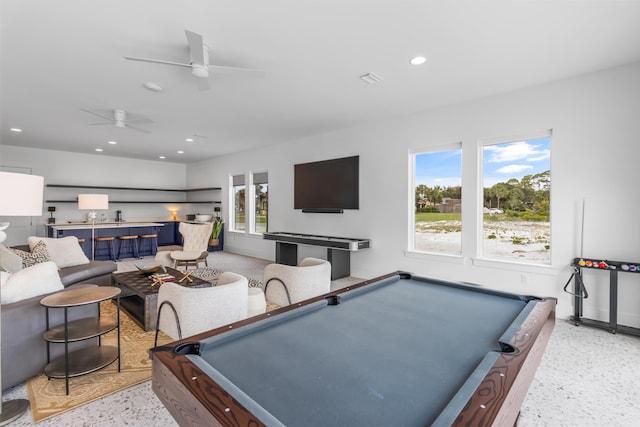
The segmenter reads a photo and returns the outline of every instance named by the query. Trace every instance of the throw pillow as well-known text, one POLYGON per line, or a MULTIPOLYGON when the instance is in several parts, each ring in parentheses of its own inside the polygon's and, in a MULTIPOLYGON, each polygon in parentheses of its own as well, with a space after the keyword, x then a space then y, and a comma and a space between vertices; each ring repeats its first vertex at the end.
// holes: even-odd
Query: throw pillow
POLYGON ((3 245, 0 245, 0 269, 11 273, 17 272, 23 268, 23 262, 21 257, 3 245))
POLYGON ((5 272, 0 272, 0 304, 6 304, 50 293, 59 291, 64 289, 59 276, 56 264, 50 260, 24 269, 12 274, 5 272))
POLYGON ((18 249, 11 248, 10 250, 19 256, 22 260, 22 264, 24 268, 30 267, 37 264, 49 261, 51 261, 50 257, 45 244, 42 241, 38 244, 34 245, 30 252, 25 251, 18 249))
POLYGON ((79 244, 76 236, 70 236, 62 238, 46 238, 30 236, 28 240, 29 245, 32 249, 38 242, 44 242, 47 248, 51 260, 55 262, 58 268, 62 268, 90 263, 79 244))

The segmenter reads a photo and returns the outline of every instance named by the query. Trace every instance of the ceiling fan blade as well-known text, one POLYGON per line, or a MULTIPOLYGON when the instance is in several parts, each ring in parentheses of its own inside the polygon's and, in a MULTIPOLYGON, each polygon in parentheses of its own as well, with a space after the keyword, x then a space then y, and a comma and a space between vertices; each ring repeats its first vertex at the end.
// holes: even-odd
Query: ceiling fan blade
POLYGON ((225 66, 217 65, 209 65, 208 67, 210 71, 213 71, 217 73, 221 73, 230 74, 234 73, 239 72, 251 75, 257 77, 264 77, 265 73, 263 70, 238 67, 225 66))
POLYGON ((127 123, 125 127, 125 129, 130 129, 139 132, 147 134, 150 134, 151 132, 145 129, 139 128, 135 126, 132 126, 127 123))
POLYGON ((209 81, 207 78, 198 78, 194 80, 196 80, 196 84, 199 90, 203 91, 206 90, 210 90, 210 86, 209 81))
POLYGON ((101 118, 108 121, 113 122, 113 116, 107 116, 94 111, 89 110, 85 109, 80 109, 83 111, 101 118))
POLYGON ((145 123, 155 123, 149 118, 135 118, 133 119, 127 119, 126 118, 125 123, 129 124, 130 123, 138 123, 136 124, 145 123))
POLYGON ((112 122, 102 123, 89 123, 89 125, 112 125, 116 122, 110 121, 112 122))
POLYGON ((190 31, 185 29, 185 34, 187 38, 191 55, 192 61, 197 64, 208 65, 205 63, 204 52, 204 44, 203 39, 201 35, 190 31))
POLYGON ((123 57, 128 60, 146 62, 164 64, 184 67, 191 68, 191 65, 189 64, 180 63, 169 61, 160 60, 143 58, 131 57, 123 57))

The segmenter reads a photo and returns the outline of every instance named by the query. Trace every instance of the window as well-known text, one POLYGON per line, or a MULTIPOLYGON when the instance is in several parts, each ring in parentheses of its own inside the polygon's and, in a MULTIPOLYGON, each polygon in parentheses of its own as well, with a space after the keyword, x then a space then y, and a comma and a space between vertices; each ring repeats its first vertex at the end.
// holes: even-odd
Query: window
POLYGON ((417 153, 413 154, 413 184, 415 205, 412 225, 413 249, 417 251, 460 255, 462 244, 462 229, 461 206, 462 198, 461 175, 461 144, 458 143, 447 149, 441 149, 437 151, 417 153))
POLYGON ((262 172, 258 173, 253 173, 252 178, 254 193, 254 226, 253 231, 257 233, 266 233, 268 230, 268 172, 262 172))
POLYGON ((230 176, 230 202, 233 207, 231 230, 239 232, 264 233, 268 231, 268 172, 249 172, 246 174, 230 176))
POLYGON ((231 175, 232 197, 232 203, 233 207, 231 221, 232 221, 231 230, 236 231, 245 231, 246 227, 245 220, 245 175, 231 175))
POLYGON ((519 261, 536 264, 550 264, 550 190, 551 186, 550 163, 551 131, 544 134, 516 141, 496 141, 482 144, 483 168, 483 205, 481 210, 482 220, 482 255, 486 258, 519 261))

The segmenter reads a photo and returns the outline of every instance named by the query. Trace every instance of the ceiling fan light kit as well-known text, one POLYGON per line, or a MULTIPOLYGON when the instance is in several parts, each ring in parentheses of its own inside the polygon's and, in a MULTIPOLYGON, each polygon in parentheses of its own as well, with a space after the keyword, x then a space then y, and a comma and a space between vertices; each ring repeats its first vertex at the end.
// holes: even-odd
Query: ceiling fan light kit
POLYGON ((193 64, 192 67, 192 75, 199 78, 208 78, 209 74, 208 70, 203 66, 197 64, 193 64))

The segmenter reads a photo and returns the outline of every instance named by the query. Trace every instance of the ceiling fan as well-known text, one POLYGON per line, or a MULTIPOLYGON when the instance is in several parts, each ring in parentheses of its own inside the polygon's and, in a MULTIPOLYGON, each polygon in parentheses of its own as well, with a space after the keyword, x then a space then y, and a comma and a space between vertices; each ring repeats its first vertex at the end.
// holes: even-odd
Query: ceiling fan
POLYGON ((185 34, 187 39, 190 53, 190 61, 188 64, 162 60, 133 57, 124 56, 128 60, 156 63, 191 68, 191 74, 197 78, 197 85, 200 90, 207 90, 210 88, 208 79, 209 75, 209 71, 224 72, 245 72, 261 76, 265 73, 261 70, 218 65, 213 65, 209 63, 209 47, 205 44, 201 35, 185 29, 185 34))
POLYGON ((131 123, 154 123, 151 119, 144 117, 134 116, 130 118, 127 118, 127 114, 125 110, 119 109, 100 111, 95 111, 84 109, 81 110, 106 120, 106 122, 96 123, 90 123, 90 125, 103 125, 112 124, 118 128, 125 128, 144 133, 150 133, 150 131, 131 125, 131 123), (107 115, 112 112, 112 117, 107 115))

